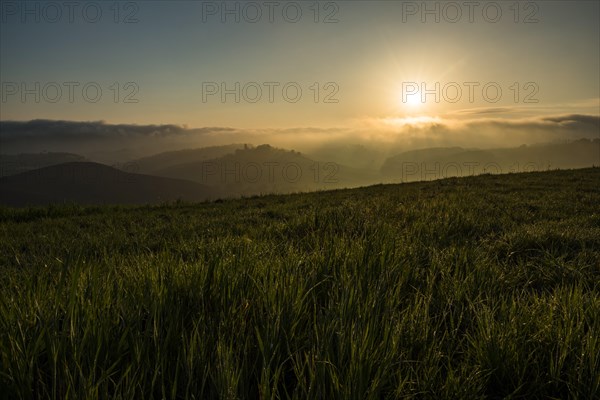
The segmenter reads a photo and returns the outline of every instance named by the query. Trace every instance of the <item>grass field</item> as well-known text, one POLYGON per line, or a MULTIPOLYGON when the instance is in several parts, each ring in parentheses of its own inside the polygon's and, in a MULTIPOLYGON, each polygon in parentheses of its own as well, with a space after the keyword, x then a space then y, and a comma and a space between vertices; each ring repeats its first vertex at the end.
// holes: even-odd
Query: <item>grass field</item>
POLYGON ((60 206, 31 209, 0 209, 0 392, 7 398, 98 399, 254 398, 361 399, 400 398, 600 398, 600 168, 581 170, 483 176, 399 185, 382 185, 359 189, 281 196, 269 196, 202 204, 173 204, 151 207, 96 207, 60 206))

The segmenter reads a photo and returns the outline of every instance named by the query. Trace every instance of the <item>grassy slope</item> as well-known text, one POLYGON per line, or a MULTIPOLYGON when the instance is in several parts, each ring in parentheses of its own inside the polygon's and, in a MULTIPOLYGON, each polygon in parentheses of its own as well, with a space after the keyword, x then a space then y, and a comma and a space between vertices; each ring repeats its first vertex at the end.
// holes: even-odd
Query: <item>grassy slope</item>
POLYGON ((528 397, 592 398, 600 393, 600 171, 596 169, 479 177, 288 196, 272 196, 198 205, 177 204, 160 207, 55 207, 27 210, 0 209, 0 392, 15 397, 96 398, 270 398, 275 397, 364 399, 385 397, 496 398, 505 396, 528 397))

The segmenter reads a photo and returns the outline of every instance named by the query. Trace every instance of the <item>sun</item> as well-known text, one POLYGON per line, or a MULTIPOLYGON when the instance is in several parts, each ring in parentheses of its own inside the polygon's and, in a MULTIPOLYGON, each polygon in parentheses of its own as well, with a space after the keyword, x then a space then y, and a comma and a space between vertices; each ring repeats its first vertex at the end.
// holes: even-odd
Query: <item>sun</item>
POLYGON ((413 82, 403 83, 401 87, 398 87, 395 95, 399 104, 402 109, 411 109, 409 110, 421 109, 425 104, 423 100, 421 95, 420 88, 417 83, 413 82))
POLYGON ((417 93, 418 94, 410 94, 402 95, 401 93, 401 102, 402 102, 404 106, 411 108, 418 108, 422 106, 423 104, 421 100, 421 96, 417 93))
POLYGON ((430 99, 423 95, 420 84, 415 79, 415 82, 395 82, 389 86, 387 90, 389 102, 389 106, 396 115, 413 116, 427 114, 434 111, 435 105, 430 99))

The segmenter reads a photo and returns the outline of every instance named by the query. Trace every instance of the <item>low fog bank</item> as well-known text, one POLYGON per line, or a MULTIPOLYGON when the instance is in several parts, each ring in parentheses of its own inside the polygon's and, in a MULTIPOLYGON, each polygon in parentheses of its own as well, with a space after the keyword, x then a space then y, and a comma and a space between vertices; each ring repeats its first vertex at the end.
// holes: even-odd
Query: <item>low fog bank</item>
POLYGON ((242 129, 227 127, 190 128, 177 125, 154 125, 108 124, 101 121, 87 122, 43 120, 21 121, 0 121, 0 154, 55 152, 79 154, 89 160, 108 164, 118 164, 164 152, 213 146, 224 146, 236 143, 260 144, 267 143, 276 147, 299 151, 319 160, 349 165, 358 168, 379 169, 388 158, 405 151, 441 147, 455 147, 485 149, 514 147, 544 143, 562 143, 584 138, 592 139, 600 138, 600 116, 574 114, 512 120, 487 118, 466 120, 451 120, 432 118, 377 119, 358 121, 351 127, 332 128, 242 129))

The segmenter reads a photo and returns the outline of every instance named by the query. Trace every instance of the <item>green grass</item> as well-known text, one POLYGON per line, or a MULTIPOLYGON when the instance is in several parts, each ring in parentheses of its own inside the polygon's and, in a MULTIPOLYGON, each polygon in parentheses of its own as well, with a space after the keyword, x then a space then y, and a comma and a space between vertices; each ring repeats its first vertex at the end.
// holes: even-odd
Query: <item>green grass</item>
POLYGON ((362 399, 399 398, 600 398, 600 168, 581 170, 477 177, 306 194, 262 197, 203 204, 175 204, 151 207, 94 207, 60 206, 32 209, 0 209, 0 395, 8 398, 97 399, 253 398, 362 399))

